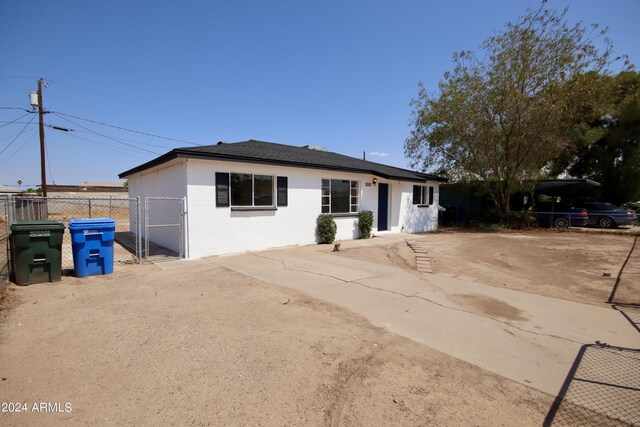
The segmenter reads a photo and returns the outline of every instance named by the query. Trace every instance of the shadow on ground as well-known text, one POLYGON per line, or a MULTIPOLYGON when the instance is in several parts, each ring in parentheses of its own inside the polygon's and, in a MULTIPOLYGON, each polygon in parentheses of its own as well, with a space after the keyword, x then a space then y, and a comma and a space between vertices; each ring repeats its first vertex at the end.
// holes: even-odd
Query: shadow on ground
POLYGON ((547 415, 543 426, 571 426, 586 425, 615 426, 640 425, 640 350, 611 346, 605 344, 597 343, 582 346, 559 394, 547 415))
MULTIPOLYGON (((179 253, 151 241, 149 241, 148 255, 146 253, 145 260, 154 262, 169 261, 180 259, 179 253)), ((136 252, 136 235, 131 232, 115 232, 115 241, 128 251, 135 256, 136 252)), ((144 253, 144 240, 142 243, 143 251, 144 253)))

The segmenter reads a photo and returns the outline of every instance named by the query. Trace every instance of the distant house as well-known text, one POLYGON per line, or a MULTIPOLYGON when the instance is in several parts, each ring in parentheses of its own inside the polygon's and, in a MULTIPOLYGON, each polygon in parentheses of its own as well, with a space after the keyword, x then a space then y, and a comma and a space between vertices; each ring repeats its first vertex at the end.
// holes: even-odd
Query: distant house
POLYGON ((124 184, 124 182, 84 182, 83 184, 77 185, 59 185, 51 184, 47 185, 47 194, 51 197, 82 197, 105 198, 113 197, 114 198, 121 198, 126 197, 127 189, 124 184))
POLYGON ((18 189, 17 189, 0 184, 0 194, 16 194, 22 192, 18 189))
MULTIPOLYGON (((337 240, 358 238, 357 217, 361 210, 371 210, 374 214, 374 233, 395 232, 420 232, 437 229, 438 223, 438 209, 439 185, 444 178, 345 156, 309 146, 300 147, 251 140, 242 142, 176 149, 148 162, 120 174, 119 178, 127 178, 130 197, 157 196, 184 198, 186 202, 185 251, 188 258, 259 250, 276 247, 316 243, 316 218, 321 213, 332 213, 338 226, 337 240)), ((164 236, 157 243, 177 251, 178 241, 164 236)))

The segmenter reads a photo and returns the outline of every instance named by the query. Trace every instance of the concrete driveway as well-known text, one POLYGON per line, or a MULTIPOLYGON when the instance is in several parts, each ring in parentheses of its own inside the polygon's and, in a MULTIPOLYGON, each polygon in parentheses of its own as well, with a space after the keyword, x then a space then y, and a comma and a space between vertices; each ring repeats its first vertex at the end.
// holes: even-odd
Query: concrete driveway
MULTIPOLYGON (((389 266, 337 256, 327 244, 213 258, 206 260, 256 279, 294 289, 362 315, 373 324, 510 379, 553 395, 558 393, 581 346, 598 341, 618 346, 640 348, 640 336, 620 313, 605 305, 598 307, 475 283, 437 274, 423 274, 389 266)), ((409 238, 420 241, 419 237, 404 235, 388 235, 369 241, 342 242, 343 248, 389 243, 409 238)))

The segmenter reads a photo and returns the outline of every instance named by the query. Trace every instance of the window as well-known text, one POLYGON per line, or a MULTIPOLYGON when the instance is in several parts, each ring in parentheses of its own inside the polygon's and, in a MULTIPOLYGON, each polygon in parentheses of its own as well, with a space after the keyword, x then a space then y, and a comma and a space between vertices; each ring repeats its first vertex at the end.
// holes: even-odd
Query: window
POLYGON ((252 206, 253 194, 253 176, 250 174, 242 174, 232 173, 230 181, 231 206, 252 206))
POLYGON ((347 180, 322 179, 321 193, 322 213, 358 213, 358 182, 347 180))
MULTIPOLYGON (((221 207, 227 207, 231 206, 240 207, 274 207, 274 177, 269 175, 259 175, 235 173, 216 173, 216 206, 221 207)), ((287 177, 277 177, 277 199, 278 206, 286 206, 288 201, 287 198, 287 177)))
POLYGON ((413 185, 413 205, 433 205, 434 199, 434 186, 429 186, 413 185))

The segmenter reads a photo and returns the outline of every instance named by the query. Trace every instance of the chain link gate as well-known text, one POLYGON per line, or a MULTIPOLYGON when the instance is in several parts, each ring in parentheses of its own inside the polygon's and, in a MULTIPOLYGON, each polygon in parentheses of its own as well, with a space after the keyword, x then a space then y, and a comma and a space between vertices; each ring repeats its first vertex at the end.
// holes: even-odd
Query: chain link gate
POLYGON ((142 251, 142 257, 146 260, 160 261, 166 259, 185 258, 185 198, 150 196, 144 196, 143 216, 144 220, 144 233, 143 231, 144 245, 142 251))
POLYGON ((0 293, 9 282, 10 272, 10 239, 9 239, 11 219, 10 214, 11 213, 10 206, 10 197, 7 195, 0 195, 0 293))
MULTIPOLYGON (((9 245, 10 227, 13 223, 24 221, 31 221, 52 220, 60 222, 68 229, 69 220, 76 218, 99 218, 106 217, 114 219, 116 223, 114 253, 114 262, 119 263, 141 262, 141 217, 140 200, 135 198, 105 197, 42 197, 34 195, 21 195, 0 196, 0 287, 3 280, 8 280, 8 273, 11 265, 9 245), (5 278, 5 263, 7 273, 5 278)), ((63 270, 73 269, 73 255, 70 232, 66 231, 63 235, 61 259, 63 270)))

